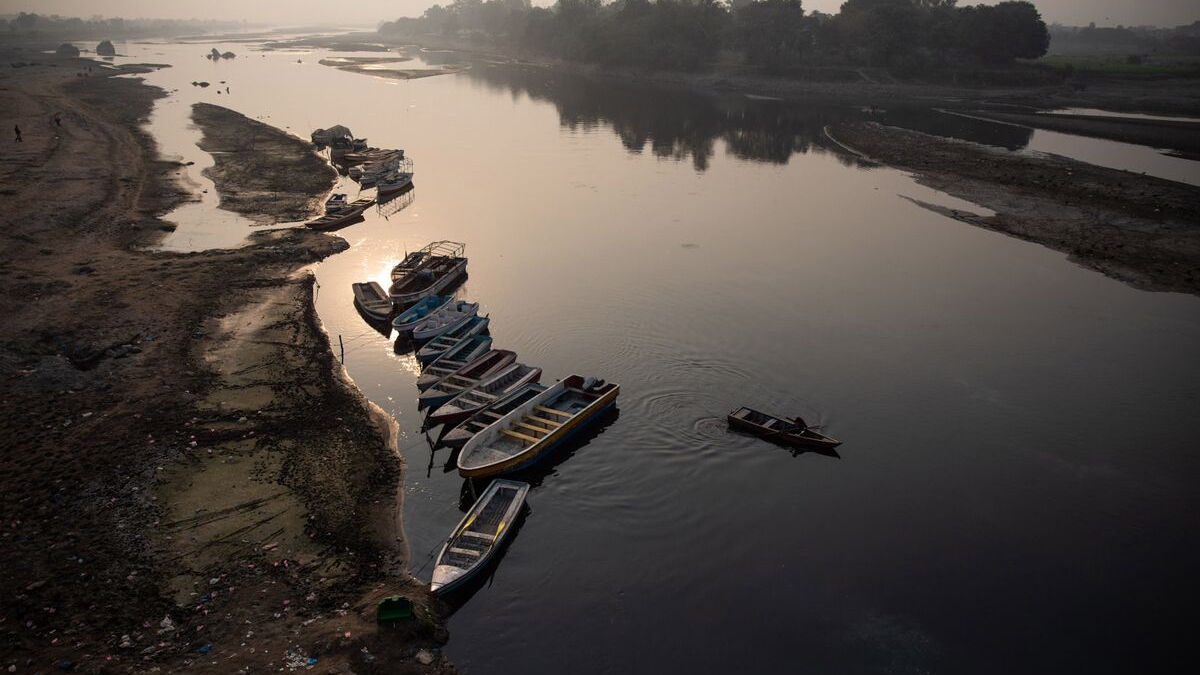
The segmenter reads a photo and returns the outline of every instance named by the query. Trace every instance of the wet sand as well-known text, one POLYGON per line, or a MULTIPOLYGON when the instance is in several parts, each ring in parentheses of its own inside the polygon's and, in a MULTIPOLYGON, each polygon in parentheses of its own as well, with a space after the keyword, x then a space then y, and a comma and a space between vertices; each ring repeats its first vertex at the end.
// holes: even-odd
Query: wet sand
POLYGON ((920 183, 995 211, 990 217, 930 204, 921 205, 958 220, 1025 239, 1068 254, 1073 261, 1143 289, 1200 294, 1200 187, 1092 165, 1057 156, 1017 153, 873 123, 835 124, 825 131, 835 142, 867 159, 914 173, 920 183))
MULTIPOLYGON (((3 503, 0 665, 31 673, 70 668, 78 672, 263 672, 318 660, 313 672, 450 672, 437 648, 446 638, 437 601, 404 572, 407 552, 397 514, 402 465, 393 448, 394 429, 345 379, 312 306, 314 282, 304 266, 347 247, 345 240, 301 229, 260 231, 245 248, 189 254, 148 251, 170 226, 158 218, 185 199, 178 163, 159 160, 153 142, 140 127, 161 91, 125 77, 81 76, 89 62, 38 55, 39 66, 0 70, 0 116, 21 125, 24 141, 10 143, 3 171, 4 225, 0 232, 0 311, 6 316, 0 336, 0 439, 0 499, 3 503), (397 592, 423 605, 422 619, 397 630, 379 630, 374 623, 374 601, 397 592)), ((295 143, 269 155, 289 166, 312 154, 304 143, 278 132, 295 143)))
POLYGON ((1200 160, 1200 123, 1160 120, 1026 112, 1006 112, 990 110, 974 110, 970 111, 947 111, 983 119, 1022 126, 1142 145, 1169 150, 1171 155, 1193 160, 1200 160))

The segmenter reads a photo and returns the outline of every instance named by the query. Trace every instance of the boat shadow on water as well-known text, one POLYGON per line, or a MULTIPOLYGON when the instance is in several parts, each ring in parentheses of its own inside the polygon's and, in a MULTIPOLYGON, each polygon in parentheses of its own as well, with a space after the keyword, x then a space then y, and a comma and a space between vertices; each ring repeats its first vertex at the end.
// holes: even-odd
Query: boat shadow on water
POLYGON ((375 318, 368 314, 356 303, 354 303, 355 310, 363 321, 374 330, 386 338, 390 338, 392 331, 390 320, 383 320, 375 318))
POLYGON ((768 437, 758 436, 741 430, 729 428, 726 433, 748 440, 768 443, 774 446, 785 449, 795 458, 807 454, 815 454, 836 459, 841 459, 840 455, 835 448, 800 447, 775 439, 768 437))
POLYGON ((410 184, 408 188, 398 193, 381 197, 378 201, 376 207, 378 214, 386 219, 400 212, 412 204, 415 200, 415 187, 410 184))

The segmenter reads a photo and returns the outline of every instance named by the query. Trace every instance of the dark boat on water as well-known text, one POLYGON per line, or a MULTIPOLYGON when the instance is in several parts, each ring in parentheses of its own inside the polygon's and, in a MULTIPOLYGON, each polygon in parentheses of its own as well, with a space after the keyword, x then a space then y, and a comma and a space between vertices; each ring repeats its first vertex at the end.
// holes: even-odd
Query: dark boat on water
POLYGON ((789 445, 805 447, 831 449, 842 443, 815 430, 798 417, 792 420, 777 417, 742 406, 728 415, 728 422, 730 427, 739 429, 767 440, 789 445))

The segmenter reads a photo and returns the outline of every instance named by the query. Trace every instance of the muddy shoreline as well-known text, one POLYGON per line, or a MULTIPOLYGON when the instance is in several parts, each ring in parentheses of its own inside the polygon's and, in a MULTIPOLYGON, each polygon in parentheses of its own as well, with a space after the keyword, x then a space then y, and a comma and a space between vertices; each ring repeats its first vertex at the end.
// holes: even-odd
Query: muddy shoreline
POLYGON ((996 215, 988 216, 922 203, 927 208, 958 220, 1037 243, 1065 253, 1077 263, 1146 290, 1183 292, 1200 295, 1200 188, 1148 176, 1091 165, 1058 156, 1017 153, 873 123, 845 123, 826 128, 827 136, 845 148, 867 159, 913 173, 921 184, 992 210, 996 215))
MULTIPOLYGON (((245 248, 185 254, 149 250, 171 226, 159 218, 189 196, 179 182, 180 164, 159 160, 153 140, 140 128, 161 91, 133 79, 86 73, 86 61, 38 55, 39 65, 0 71, 0 110, 25 132, 4 166, 5 206, 0 241, 0 310, 7 316, 0 334, 0 413, 3 568, 0 584, 0 664, 27 673, 69 668, 79 672, 257 672, 316 662, 315 672, 451 672, 437 648, 446 638, 437 601, 403 572, 406 553, 395 500, 402 470, 388 427, 344 377, 312 306, 313 277, 303 268, 346 247, 344 240, 300 229, 260 231, 245 248), (376 628, 374 601, 399 592, 424 607, 420 619, 393 631, 376 628)), ((321 189, 304 197, 305 205, 320 200, 330 178, 323 173, 321 189)), ((281 150, 280 159, 304 161, 281 150)))

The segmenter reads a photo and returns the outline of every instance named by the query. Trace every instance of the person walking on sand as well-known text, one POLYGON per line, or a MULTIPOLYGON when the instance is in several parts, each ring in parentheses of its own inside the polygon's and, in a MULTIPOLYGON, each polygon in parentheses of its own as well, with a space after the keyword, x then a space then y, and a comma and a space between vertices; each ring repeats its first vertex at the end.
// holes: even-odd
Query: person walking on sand
POLYGON ((15 142, 22 142, 22 137, 19 125, 14 125, 15 137, 15 142))

